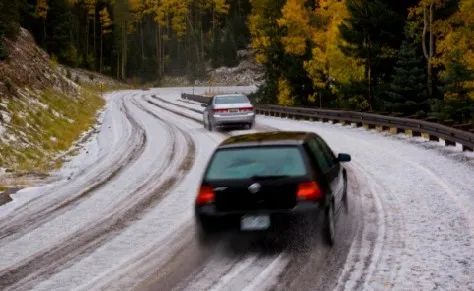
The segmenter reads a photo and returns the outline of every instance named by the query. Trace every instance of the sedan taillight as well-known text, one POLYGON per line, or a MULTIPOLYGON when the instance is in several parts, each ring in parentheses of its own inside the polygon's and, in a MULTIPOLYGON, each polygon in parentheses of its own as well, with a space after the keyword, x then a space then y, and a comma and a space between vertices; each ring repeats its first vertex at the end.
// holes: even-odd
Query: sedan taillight
POLYGON ((228 109, 214 109, 213 112, 218 113, 223 113, 228 112, 228 109))
POLYGON ((317 182, 313 181, 309 182, 305 182, 301 183, 298 185, 297 196, 298 200, 318 200, 322 198, 323 196, 322 191, 319 186, 317 182))
POLYGON ((239 108, 239 111, 242 112, 249 112, 253 111, 253 107, 249 106, 251 107, 243 107, 239 108))
POLYGON ((206 204, 213 203, 215 198, 215 195, 212 187, 207 185, 202 185, 199 190, 198 194, 195 201, 196 205, 204 205, 206 204))

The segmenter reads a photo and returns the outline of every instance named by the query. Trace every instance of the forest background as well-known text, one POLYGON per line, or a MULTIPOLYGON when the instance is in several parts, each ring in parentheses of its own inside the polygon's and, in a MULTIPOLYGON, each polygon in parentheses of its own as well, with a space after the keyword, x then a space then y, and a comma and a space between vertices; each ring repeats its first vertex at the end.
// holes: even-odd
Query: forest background
POLYGON ((383 112, 397 116, 430 117, 445 122, 469 123, 474 120, 474 12, 474 0, 404 0, 400 1, 378 0, 126 0, 0 0, 0 61, 8 57, 8 52, 2 44, 5 38, 15 39, 21 26, 31 31, 38 44, 51 55, 53 60, 66 65, 95 71, 131 82, 155 82, 166 76, 187 76, 188 80, 205 79, 210 69, 223 66, 232 67, 239 63, 238 50, 251 48, 258 63, 263 65, 266 80, 254 97, 259 102, 383 112))

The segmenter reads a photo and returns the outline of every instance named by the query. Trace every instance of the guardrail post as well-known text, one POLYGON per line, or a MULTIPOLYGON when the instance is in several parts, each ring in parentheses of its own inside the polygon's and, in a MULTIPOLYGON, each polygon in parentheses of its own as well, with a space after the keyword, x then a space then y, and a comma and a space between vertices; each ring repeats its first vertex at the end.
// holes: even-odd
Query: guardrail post
POLYGON ((445 147, 446 146, 456 146, 456 142, 455 142, 448 140, 444 140, 445 147))
POLYGON ((400 129, 396 127, 390 127, 389 130, 390 134, 391 134, 395 135, 404 131, 405 130, 400 129))
POLYGON ((463 145, 462 148, 463 151, 474 151, 474 149, 465 145, 463 145))
POLYGON ((431 141, 435 141, 439 142, 440 138, 439 140, 439 137, 435 136, 430 134, 429 136, 429 140, 431 141))
POLYGON ((405 132, 405 134, 411 137, 414 137, 422 135, 420 133, 420 132, 415 131, 411 129, 406 129, 405 132))

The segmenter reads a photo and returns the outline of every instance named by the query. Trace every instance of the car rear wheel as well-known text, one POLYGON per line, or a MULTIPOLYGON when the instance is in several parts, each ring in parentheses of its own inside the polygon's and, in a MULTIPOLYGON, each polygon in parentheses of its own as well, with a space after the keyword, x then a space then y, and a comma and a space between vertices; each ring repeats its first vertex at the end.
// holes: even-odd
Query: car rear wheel
POLYGON ((333 246, 335 242, 335 214, 334 203, 332 203, 327 207, 325 211, 325 215, 324 220, 325 218, 324 229, 324 237, 328 245, 333 246))
POLYGON ((198 243, 202 246, 206 246, 210 244, 212 234, 214 233, 216 229, 216 225, 215 224, 211 219, 197 215, 195 219, 196 231, 196 236, 198 243))
POLYGON ((347 178, 348 177, 344 176, 344 187, 343 200, 343 204, 347 214, 348 211, 349 213, 349 206, 347 186, 347 178))
POLYGON ((215 128, 212 123, 210 119, 208 119, 208 130, 210 131, 214 131, 215 128))

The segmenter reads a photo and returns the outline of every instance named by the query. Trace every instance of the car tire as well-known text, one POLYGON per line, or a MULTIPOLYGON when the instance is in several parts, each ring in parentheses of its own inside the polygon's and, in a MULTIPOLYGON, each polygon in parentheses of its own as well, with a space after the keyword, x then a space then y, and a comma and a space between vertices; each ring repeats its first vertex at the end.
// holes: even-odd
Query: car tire
POLYGON ((196 238, 198 242, 199 245, 204 246, 208 246, 212 240, 212 236, 216 229, 216 227, 212 220, 208 218, 202 217, 197 215, 195 219, 196 231, 196 238))
POLYGON ((344 208, 347 214, 349 211, 349 201, 347 187, 347 178, 345 174, 344 176, 344 187, 343 198, 343 202, 344 208))
POLYGON ((333 246, 335 244, 336 238, 336 229, 335 212, 334 203, 332 202, 329 204, 331 205, 326 208, 324 215, 324 228, 323 232, 324 238, 326 242, 329 246, 333 246))
POLYGON ((208 130, 210 131, 214 131, 214 127, 210 119, 208 119, 208 130))

